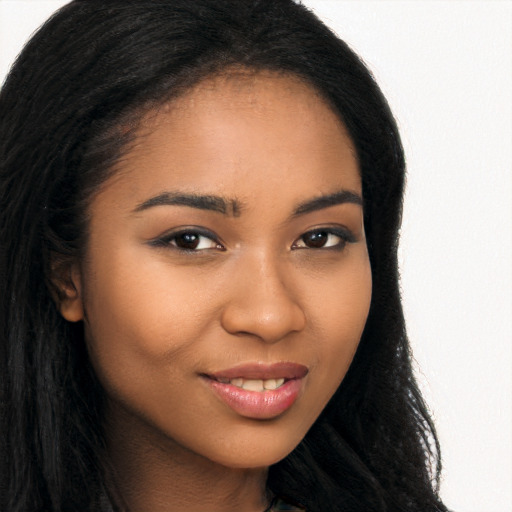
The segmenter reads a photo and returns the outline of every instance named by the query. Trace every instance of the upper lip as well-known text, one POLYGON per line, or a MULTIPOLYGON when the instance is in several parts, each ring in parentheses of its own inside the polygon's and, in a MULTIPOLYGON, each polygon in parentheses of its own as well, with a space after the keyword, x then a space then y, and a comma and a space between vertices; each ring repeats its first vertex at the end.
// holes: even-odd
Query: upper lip
POLYGON ((239 378, 250 379, 259 379, 263 380, 283 378, 288 379, 299 379, 305 377, 308 372, 308 368, 302 364, 290 362, 279 362, 270 364, 269 363, 246 363, 227 369, 212 373, 205 374, 214 380, 239 378))

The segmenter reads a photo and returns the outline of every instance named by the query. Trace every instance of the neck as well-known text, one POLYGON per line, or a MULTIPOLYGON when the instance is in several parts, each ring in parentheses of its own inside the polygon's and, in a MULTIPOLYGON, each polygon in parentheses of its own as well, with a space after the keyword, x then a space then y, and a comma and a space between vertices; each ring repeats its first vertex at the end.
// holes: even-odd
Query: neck
POLYGON ((124 418, 130 425, 117 415, 115 420, 108 420, 106 432, 108 457, 110 468, 110 485, 115 502, 120 502, 121 510, 128 512, 187 512, 191 510, 198 512, 261 512, 267 507, 270 500, 266 490, 267 468, 228 468, 192 452, 171 439, 154 434, 154 429, 140 422, 135 428, 128 418, 124 418))

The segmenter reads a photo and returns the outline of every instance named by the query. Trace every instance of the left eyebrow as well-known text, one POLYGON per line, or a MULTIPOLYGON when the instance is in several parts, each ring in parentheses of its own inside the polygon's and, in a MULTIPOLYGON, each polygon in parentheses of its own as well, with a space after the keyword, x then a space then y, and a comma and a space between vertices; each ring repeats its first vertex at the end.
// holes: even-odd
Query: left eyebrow
POLYGON ((295 217, 333 206, 346 203, 350 203, 363 206, 363 201, 361 196, 354 192, 347 190, 342 190, 328 195, 324 195, 301 203, 296 207, 291 217, 295 217))

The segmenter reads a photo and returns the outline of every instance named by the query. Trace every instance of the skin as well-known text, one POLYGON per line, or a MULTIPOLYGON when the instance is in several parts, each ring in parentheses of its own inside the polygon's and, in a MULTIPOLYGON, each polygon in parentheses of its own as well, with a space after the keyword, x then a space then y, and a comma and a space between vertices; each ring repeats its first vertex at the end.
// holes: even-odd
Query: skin
POLYGON ((313 89, 295 77, 266 73, 237 73, 209 78, 158 111, 150 112, 141 124, 137 141, 118 163, 117 171, 91 200, 89 240, 84 260, 72 264, 70 283, 60 304, 62 315, 70 321, 83 321, 90 358, 107 395, 106 433, 117 489, 130 511, 261 512, 269 502, 264 488, 268 466, 288 455, 303 438, 341 382, 351 362, 367 318, 371 294, 371 276, 363 224, 362 206, 353 202, 318 205, 311 211, 296 214, 297 206, 344 190, 361 197, 361 181, 353 144, 338 117, 313 89), (304 364, 308 369, 295 404, 277 417, 253 419, 236 413, 214 394, 201 375, 248 363, 284 362, 304 364), (141 205, 164 192, 221 196, 226 202, 225 213, 183 205, 141 205), (192 234, 207 230, 196 250, 181 250, 172 234, 184 227, 192 234), (307 234, 316 228, 320 246, 313 246, 307 234))

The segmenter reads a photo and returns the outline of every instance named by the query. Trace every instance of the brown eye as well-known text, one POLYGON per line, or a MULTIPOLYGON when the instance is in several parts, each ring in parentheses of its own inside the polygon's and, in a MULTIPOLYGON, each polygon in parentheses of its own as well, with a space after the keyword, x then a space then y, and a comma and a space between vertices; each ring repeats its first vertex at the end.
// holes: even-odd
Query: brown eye
POLYGON ((196 233, 182 233, 174 237, 174 245, 181 249, 192 250, 196 249, 199 245, 201 236, 196 233))
POLYGON ((306 247, 315 248, 319 248, 324 247, 329 239, 330 232, 322 231, 312 231, 307 233, 302 236, 302 240, 306 247))
POLYGON ((205 234, 193 231, 183 231, 173 235, 169 240, 169 243, 179 249, 187 251, 199 251, 209 249, 221 249, 222 247, 217 241, 213 239, 213 235, 205 234))
POLYGON ((342 250, 347 243, 354 242, 355 238, 348 230, 329 228, 325 228, 321 229, 317 229, 306 232, 300 238, 296 240, 292 246, 292 249, 335 249, 342 250))
POLYGON ((151 241, 150 244, 157 247, 164 247, 189 252, 198 252, 211 249, 224 250, 224 248, 217 238, 214 233, 198 231, 191 229, 185 229, 164 235, 151 241))

